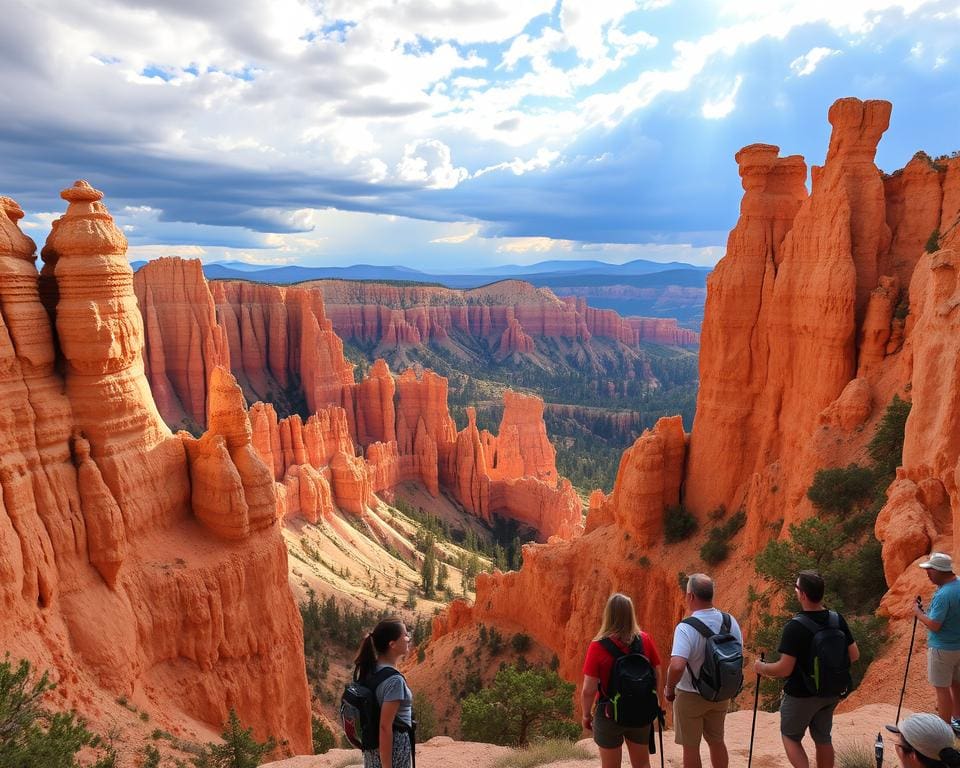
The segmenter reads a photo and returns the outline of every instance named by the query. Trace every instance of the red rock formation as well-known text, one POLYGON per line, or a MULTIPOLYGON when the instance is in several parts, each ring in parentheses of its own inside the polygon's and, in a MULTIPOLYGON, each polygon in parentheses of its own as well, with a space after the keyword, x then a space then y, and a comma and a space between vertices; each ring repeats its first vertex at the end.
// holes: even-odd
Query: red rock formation
MULTIPOLYGON (((721 504, 730 509, 746 504, 750 530, 757 532, 778 516, 791 522, 818 465, 816 426, 834 420, 827 409, 845 393, 860 360, 860 376, 869 375, 888 355, 892 310, 897 300, 897 277, 883 277, 879 270, 899 258, 890 250, 916 241, 915 209, 897 203, 889 211, 882 178, 872 161, 877 143, 889 120, 890 103, 841 99, 831 109, 832 137, 825 167, 813 169, 813 192, 808 198, 803 186, 804 166, 800 158, 778 158, 776 148, 765 145, 748 146, 737 155, 745 191, 740 220, 730 236, 727 253, 708 281, 708 298, 700 364, 701 382, 684 497, 687 507, 702 515, 721 504), (775 504, 768 488, 779 487, 782 479, 787 485, 785 498, 775 504), (889 220, 896 223, 897 238, 891 238, 889 220)), ((863 405, 874 399, 862 388, 846 394, 856 399, 837 406, 846 413, 841 422, 863 421, 863 405)))
POLYGON ((534 355, 536 337, 579 341, 587 346, 592 337, 614 340, 636 350, 640 341, 669 345, 697 345, 698 333, 677 327, 675 318, 622 318, 614 311, 589 307, 584 299, 571 296, 560 300, 548 289, 510 280, 470 290, 459 290, 422 286, 390 286, 382 284, 331 280, 308 283, 322 291, 328 315, 337 333, 345 340, 377 344, 384 348, 446 341, 454 331, 486 340, 500 361, 511 354, 534 355))
MULTIPOLYGON (((662 420, 625 454, 613 499, 594 494, 588 520, 589 532, 569 540, 523 546, 523 566, 519 572, 484 574, 477 578, 477 596, 472 608, 458 601, 434 621, 432 635, 434 640, 458 628, 479 623, 516 626, 558 654, 560 674, 570 680, 579 680, 586 641, 596 633, 607 596, 617 590, 633 596, 642 627, 651 632, 660 649, 669 648, 672 629, 682 610, 674 562, 664 553, 650 557, 651 565, 638 567, 638 551, 648 551, 633 537, 661 525, 665 506, 677 503, 684 458, 684 437, 679 417, 662 420), (650 492, 628 493, 627 487, 643 484, 650 492), (658 451, 659 462, 651 460, 658 451)), ((513 481, 504 485, 518 490, 525 481, 513 481)), ((408 675, 416 685, 418 668, 414 667, 408 675)))
POLYGON ((504 395, 504 409, 496 442, 496 450, 490 458, 488 471, 492 477, 516 478, 530 476, 554 485, 559 481, 555 463, 556 453, 548 438, 543 418, 544 403, 541 398, 505 390, 504 395))
MULTIPOLYGON (((62 194, 70 206, 55 224, 44 249, 44 306, 33 261, 34 244, 18 230, 19 206, 0 197, 0 562, 0 602, 4 607, 0 644, 15 657, 26 657, 61 681, 64 704, 84 710, 100 689, 105 700, 139 691, 151 709, 175 721, 201 720, 218 729, 231 705, 258 734, 286 738, 294 751, 310 750, 310 725, 299 616, 286 583, 286 552, 276 527, 263 528, 256 513, 247 537, 223 543, 196 522, 184 443, 166 428, 151 397, 142 357, 144 332, 122 234, 114 225, 97 191, 80 181, 62 194), (62 355, 64 375, 53 366, 62 355)), ((237 468, 248 510, 266 508, 258 494, 269 487, 248 482, 264 466, 248 453, 249 465, 237 468)), ((237 432, 223 424, 223 445, 235 447, 237 432)), ((207 511, 216 518, 229 504, 208 499, 207 511)))
POLYGON ((507 326, 499 340, 495 357, 498 361, 512 355, 521 355, 532 354, 535 350, 534 340, 524 331, 522 326, 516 318, 510 318, 507 326))
POLYGON ((182 424, 198 432, 205 423, 207 404, 207 385, 213 369, 218 365, 230 370, 229 350, 223 327, 217 324, 215 307, 199 260, 185 260, 161 257, 134 274, 134 288, 144 322, 147 344, 145 371, 152 393, 162 417, 167 424, 182 424))

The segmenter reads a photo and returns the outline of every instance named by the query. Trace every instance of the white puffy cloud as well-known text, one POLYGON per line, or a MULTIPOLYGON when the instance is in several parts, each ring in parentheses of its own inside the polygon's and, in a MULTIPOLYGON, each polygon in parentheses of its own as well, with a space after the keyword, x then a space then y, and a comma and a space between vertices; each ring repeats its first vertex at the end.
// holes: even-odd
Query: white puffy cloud
POLYGON ((441 141, 434 139, 426 139, 408 144, 404 149, 403 156, 397 166, 397 175, 401 180, 414 182, 424 182, 427 187, 437 189, 452 189, 470 175, 465 168, 453 166, 450 148, 441 141))
POLYGON ((841 53, 840 51, 826 47, 820 46, 813 48, 806 53, 793 60, 790 64, 790 69, 799 77, 807 76, 813 73, 816 69, 820 62, 827 58, 841 53))

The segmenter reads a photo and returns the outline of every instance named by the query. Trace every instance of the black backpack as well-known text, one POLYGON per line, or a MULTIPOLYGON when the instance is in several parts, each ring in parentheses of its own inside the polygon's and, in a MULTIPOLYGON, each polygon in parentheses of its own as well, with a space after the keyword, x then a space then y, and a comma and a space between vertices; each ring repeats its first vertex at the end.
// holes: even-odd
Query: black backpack
POLYGON ((713 702, 731 699, 739 693, 743 686, 743 651, 742 642, 731 633, 732 620, 729 614, 721 612, 722 620, 719 632, 715 633, 702 621, 693 617, 684 618, 682 622, 696 629, 705 639, 705 654, 699 677, 695 676, 688 662, 687 667, 694 686, 700 695, 707 700, 713 702))
POLYGON ((615 660, 606 686, 601 686, 601 703, 607 705, 606 712, 613 721, 624 726, 643 726, 651 723, 661 714, 656 689, 656 676, 654 668, 649 660, 643 653, 643 643, 640 637, 634 639, 629 648, 629 652, 625 653, 609 638, 602 638, 599 642, 615 660))
MULTIPOLYGON (((341 699, 340 718, 344 733, 348 741, 355 747, 365 751, 379 749, 379 737, 380 707, 376 694, 378 687, 384 682, 395 675, 404 676, 393 667, 385 667, 360 681, 352 681, 345 686, 341 699)), ((412 750, 415 742, 414 729, 396 719, 392 730, 410 733, 412 750)))
POLYGON ((812 695, 826 697, 846 697, 853 688, 850 670, 851 664, 846 635, 840 625, 839 613, 829 610, 827 624, 820 624, 805 614, 798 614, 792 618, 812 634, 809 655, 800 665, 800 674, 807 691, 812 695))

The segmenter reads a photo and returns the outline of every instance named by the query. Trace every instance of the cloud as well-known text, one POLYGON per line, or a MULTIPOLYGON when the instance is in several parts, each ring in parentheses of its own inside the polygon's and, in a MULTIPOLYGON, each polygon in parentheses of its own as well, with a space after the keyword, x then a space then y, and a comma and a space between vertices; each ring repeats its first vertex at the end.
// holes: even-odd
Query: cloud
POLYGON ((429 139, 408 144, 404 149, 403 157, 397 165, 397 174, 401 180, 415 182, 425 182, 425 186, 434 189, 449 189, 455 187, 469 175, 465 168, 453 166, 450 148, 440 140, 429 139))
POLYGON ((444 236, 433 238, 428 242, 436 244, 462 244, 474 238, 478 235, 480 227, 475 226, 461 234, 444 236))
POLYGON ((736 96, 743 81, 742 76, 738 75, 729 90, 725 93, 714 97, 704 102, 701 111, 703 117, 710 119, 720 119, 728 116, 734 109, 736 105, 736 96))
POLYGON ((790 64, 790 69, 799 77, 807 76, 813 73, 816 69, 820 62, 831 56, 838 55, 841 51, 821 46, 815 47, 803 55, 796 58, 790 64))
POLYGON ((571 250, 574 244, 570 241, 556 239, 545 237, 526 237, 506 239, 497 246, 497 251, 503 253, 518 254, 533 253, 542 254, 557 250, 571 250))

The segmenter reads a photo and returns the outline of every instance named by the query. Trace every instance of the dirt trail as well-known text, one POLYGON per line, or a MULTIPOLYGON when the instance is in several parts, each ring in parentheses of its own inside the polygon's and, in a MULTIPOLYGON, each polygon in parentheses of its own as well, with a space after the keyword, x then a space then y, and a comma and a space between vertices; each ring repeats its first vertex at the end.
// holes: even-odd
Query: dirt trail
MULTIPOLYGON (((447 737, 437 737, 417 747, 417 768, 493 768, 498 760, 512 753, 511 749, 485 744, 453 741, 447 737)), ((877 732, 883 730, 883 725, 894 721, 896 705, 872 704, 835 716, 834 743, 839 752, 852 746, 861 746, 872 755, 877 732)), ((784 755, 779 732, 779 714, 758 712, 752 765, 758 768, 790 768, 784 755)), ((726 740, 730 755, 730 768, 746 768, 751 726, 751 710, 730 713, 726 722, 726 740)), ((302 756, 268 764, 269 768, 345 768, 363 765, 358 751, 333 750, 322 756, 302 756)), ((681 768, 680 749, 673 742, 673 732, 664 731, 665 766, 681 768)), ((586 760, 567 760, 548 764, 553 768, 598 768, 599 756, 586 760)), ((885 766, 897 766, 897 760, 893 746, 893 735, 885 733, 885 766)), ((813 756, 813 746, 808 737, 804 742, 809 756, 813 756)), ((590 740, 581 742, 596 756, 596 748, 590 740)), ((709 766, 708 752, 704 744, 702 755, 705 766, 709 766)), ((652 768, 661 764, 658 755, 651 758, 652 768)), ((901 718, 913 713, 904 708, 901 718)), ((623 765, 630 766, 625 755, 623 765)))

